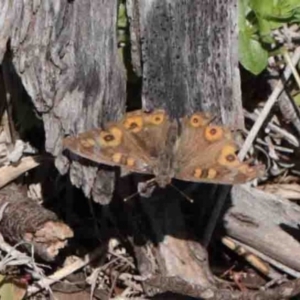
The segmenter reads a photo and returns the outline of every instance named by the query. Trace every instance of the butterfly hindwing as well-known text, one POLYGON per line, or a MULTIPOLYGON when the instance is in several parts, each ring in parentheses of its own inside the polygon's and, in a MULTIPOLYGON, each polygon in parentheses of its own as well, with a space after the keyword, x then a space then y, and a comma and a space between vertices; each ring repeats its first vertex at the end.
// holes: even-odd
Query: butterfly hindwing
POLYGON ((240 162, 236 154, 237 148, 232 136, 231 131, 226 127, 211 124, 211 117, 203 113, 196 113, 191 116, 187 116, 181 120, 181 124, 182 130, 180 138, 178 142, 174 160, 176 164, 175 178, 188 181, 224 184, 239 184, 253 179, 258 176, 260 171, 259 167, 252 167, 245 163, 240 162))

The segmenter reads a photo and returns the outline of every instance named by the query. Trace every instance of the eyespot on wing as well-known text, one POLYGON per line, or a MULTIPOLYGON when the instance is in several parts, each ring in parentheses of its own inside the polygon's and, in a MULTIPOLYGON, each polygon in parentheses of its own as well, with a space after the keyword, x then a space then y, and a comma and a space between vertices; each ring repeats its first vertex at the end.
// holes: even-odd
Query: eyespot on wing
POLYGON ((104 147, 102 148, 109 147, 115 147, 120 145, 122 141, 123 135, 122 131, 118 127, 114 126, 110 128, 108 128, 105 132, 104 130, 99 133, 98 140, 100 147, 104 147))
POLYGON ((207 115, 205 114, 196 113, 192 115, 191 115, 188 121, 189 125, 194 128, 203 127, 209 123, 209 119, 207 115))
POLYGON ((225 145, 222 149, 219 157, 218 158, 218 163, 221 165, 231 167, 236 167, 240 165, 241 163, 235 153, 237 149, 236 148, 235 146, 231 145, 225 145))
POLYGON ((145 119, 146 123, 154 125, 159 125, 163 123, 166 119, 167 118, 165 112, 162 110, 157 110, 151 113, 146 113, 145 115, 145 119))
POLYGON ((123 121, 123 125, 125 128, 126 129, 132 132, 137 133, 142 130, 143 126, 143 118, 140 116, 130 116, 124 119, 126 120, 123 121))
POLYGON ((210 142, 214 142, 219 140, 223 138, 224 134, 224 131, 222 127, 220 126, 214 125, 210 125, 206 127, 204 131, 204 136, 206 140, 210 142))

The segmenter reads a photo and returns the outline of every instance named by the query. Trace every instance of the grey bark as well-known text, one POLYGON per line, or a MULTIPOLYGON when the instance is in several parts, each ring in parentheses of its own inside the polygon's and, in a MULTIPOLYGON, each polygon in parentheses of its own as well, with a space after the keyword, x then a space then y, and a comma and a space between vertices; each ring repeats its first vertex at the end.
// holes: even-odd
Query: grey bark
MULTIPOLYGON (((116 25, 118 0, 99 0, 68 1, 52 0, 41 1, 1 0, 0 5, 0 58, 2 59, 9 39, 12 53, 12 61, 7 61, 18 73, 36 108, 43 118, 46 135, 46 150, 56 156, 56 165, 63 174, 67 171, 68 163, 61 155, 62 139, 65 134, 75 134, 100 125, 109 120, 118 119, 125 112, 126 89, 126 78, 124 68, 118 55, 116 25)), ((233 0, 131 0, 126 4, 131 21, 130 26, 132 64, 136 73, 142 77, 142 109, 165 108, 174 118, 200 110, 213 112, 220 122, 239 128, 243 127, 243 118, 240 91, 240 81, 238 69, 237 40, 237 1, 233 0)), ((208 266, 205 249, 199 244, 189 242, 178 199, 167 193, 159 195, 160 201, 142 202, 143 209, 148 217, 155 241, 150 241, 150 247, 153 251, 154 260, 147 264, 149 260, 146 244, 136 247, 141 274, 155 272, 166 280, 172 277, 196 286, 209 298, 216 287, 208 266), (151 266, 143 269, 143 265, 151 266)), ((111 174, 107 175, 91 165, 84 166, 74 161, 71 167, 71 179, 74 184, 82 187, 86 195, 93 194, 95 201, 103 204, 110 201, 113 189, 111 174)))
MULTIPOLYGON (((238 69, 237 40, 237 1, 191 1, 179 0, 175 1, 147 0, 136 1, 130 0, 127 6, 131 20, 130 28, 132 48, 131 56, 134 69, 142 71, 142 105, 144 109, 163 108, 173 117, 178 117, 198 111, 208 111, 213 113, 221 123, 230 125, 235 128, 243 128, 243 118, 240 91, 240 79, 238 69), (138 38, 142 47, 139 48, 138 38)), ((150 221, 155 243, 144 247, 136 247, 137 255, 141 273, 145 276, 156 273, 162 274, 162 278, 171 278, 175 277, 181 281, 196 284, 201 290, 206 291, 209 286, 215 288, 215 283, 211 275, 203 247, 198 243, 193 253, 190 247, 180 207, 181 196, 167 193, 160 195, 161 200, 149 202, 146 199, 142 200, 143 209, 150 221), (197 260, 195 253, 200 256, 197 260)), ((208 199, 196 199, 202 202, 204 207, 208 199)), ((204 296, 203 292, 197 296, 204 296)))
POLYGON ((142 43, 143 77, 143 89, 142 93, 143 105, 147 109, 162 107, 167 109, 173 116, 180 116, 200 110, 213 112, 222 122, 235 127, 243 127, 243 121, 240 90, 240 80, 238 68, 237 41, 237 1, 229 0, 218 1, 214 0, 199 1, 195 0, 159 1, 139 0, 140 33, 142 43))
MULTIPOLYGON (((62 139, 65 134, 74 134, 99 126, 106 121, 119 118, 125 110, 126 90, 126 77, 124 69, 117 52, 117 44, 116 25, 118 0, 64 1, 57 0, 37 1, 1 0, 0 5, 0 62, 5 54, 8 39, 13 53, 13 60, 7 62, 17 71, 27 92, 31 97, 36 108, 42 116, 46 135, 46 150, 57 157, 56 165, 63 174, 67 171, 67 161, 61 157, 62 145, 62 139)), ((89 196, 96 183, 96 167, 80 167, 81 171, 71 178, 74 184, 83 187, 85 194, 89 196)), ((96 196, 97 201, 103 201, 96 196)))
POLYGON ((296 271, 300 271, 300 239, 299 230, 300 210, 299 206, 292 202, 274 195, 269 194, 256 189, 236 186, 232 189, 231 196, 232 205, 226 213, 224 217, 224 225, 228 235, 261 252, 271 258, 296 271))

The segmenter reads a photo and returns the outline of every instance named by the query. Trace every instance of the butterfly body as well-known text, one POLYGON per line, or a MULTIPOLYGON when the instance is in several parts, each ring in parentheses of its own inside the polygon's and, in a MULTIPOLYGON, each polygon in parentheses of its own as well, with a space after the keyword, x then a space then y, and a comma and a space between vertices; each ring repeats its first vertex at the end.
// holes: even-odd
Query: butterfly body
POLYGON ((174 160, 176 153, 176 142, 179 137, 178 126, 177 122, 173 121, 175 122, 170 123, 170 127, 168 129, 165 140, 164 145, 160 150, 153 166, 153 170, 152 172, 155 177, 155 180, 159 187, 164 188, 171 183, 172 178, 176 175, 176 161, 174 160))
POLYGON ((237 148, 229 129, 225 127, 211 124, 211 118, 205 113, 196 113, 191 116, 187 116, 181 119, 171 119, 162 109, 149 113, 139 110, 126 114, 123 120, 107 124, 103 129, 95 129, 80 134, 76 137, 67 137, 64 141, 64 147, 70 150, 78 155, 99 163, 114 166, 119 166, 131 172, 153 174, 158 185, 163 188, 171 182, 172 178, 188 181, 227 184, 234 184, 243 183, 253 179, 261 174, 263 170, 263 166, 250 166, 246 163, 240 162, 235 153, 237 148))

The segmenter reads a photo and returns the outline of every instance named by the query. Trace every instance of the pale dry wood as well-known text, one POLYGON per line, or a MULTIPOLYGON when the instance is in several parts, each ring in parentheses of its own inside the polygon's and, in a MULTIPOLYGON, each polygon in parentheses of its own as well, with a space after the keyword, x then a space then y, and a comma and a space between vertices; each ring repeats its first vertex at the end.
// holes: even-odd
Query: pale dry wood
POLYGON ((40 161, 39 157, 23 157, 20 161, 20 162, 15 165, 10 165, 1 167, 0 170, 0 188, 1 188, 10 182, 14 180, 24 173, 40 165, 40 161))
POLYGON ((253 253, 251 251, 247 251, 247 249, 233 239, 225 236, 221 240, 224 245, 235 252, 240 256, 244 258, 244 259, 261 273, 270 278, 274 280, 282 278, 282 275, 276 270, 269 265, 253 253))
POLYGON ((236 128, 243 128, 244 124, 241 101, 240 78, 238 67, 237 29, 237 2, 230 0, 206 0, 202 1, 194 0, 165 1, 157 0, 152 1, 144 0, 139 1, 140 30, 139 34, 142 42, 143 78, 142 93, 143 107, 147 109, 153 108, 166 108, 174 116, 180 116, 197 111, 210 111, 222 122, 236 128))
POLYGON ((61 249, 65 247, 68 241, 73 235, 71 228, 58 219, 57 215, 51 211, 43 207, 36 202, 28 198, 22 186, 11 184, 0 190, 0 207, 7 204, 7 206, 2 215, 0 223, 0 231, 6 241, 13 245, 19 243, 23 243, 21 249, 29 251, 34 250, 34 254, 46 261, 53 261, 61 249))
MULTIPOLYGON (((62 173, 66 173, 68 168, 66 160, 61 157, 62 145, 62 139, 65 134, 75 134, 95 127, 99 127, 102 123, 119 118, 125 110, 126 92, 126 76, 124 68, 117 51, 117 0, 104 0, 100 2, 95 0, 73 1, 56 0, 52 1, 43 1, 3 0, 0 4, 1 8, 0 35, 0 62, 6 50, 6 44, 9 38, 12 54, 6 55, 3 62, 7 67, 5 72, 17 72, 26 90, 43 120, 46 136, 46 150, 57 157, 56 166, 62 173)), ((96 186, 99 181, 95 180, 97 173, 92 168, 79 171, 73 181, 78 180, 79 184, 90 194, 94 188, 92 181, 96 186), (87 183, 83 177, 88 173, 91 180, 87 183)), ((13 95, 13 87, 7 86, 7 93, 13 95)), ((97 192, 93 195, 97 199, 97 192)), ((105 198, 106 204, 110 200, 105 198)))
POLYGON ((295 80, 298 86, 299 89, 300 87, 300 79, 299 74, 296 69, 294 64, 293 63, 289 54, 287 50, 284 50, 284 51, 283 55, 289 67, 290 67, 295 80))
POLYGON ((298 295, 300 291, 300 280, 298 279, 284 283, 276 288, 264 290, 255 291, 251 290, 241 291, 233 291, 225 289, 212 289, 214 288, 205 289, 194 284, 190 284, 175 277, 171 278, 164 278, 157 276, 149 280, 149 284, 153 286, 162 286, 166 290, 170 290, 176 293, 187 295, 201 299, 220 300, 266 300, 264 299, 273 300, 278 300, 289 299, 294 296, 298 295))
MULTIPOLYGON (((251 129, 251 130, 244 143, 238 155, 241 160, 243 160, 246 156, 246 155, 254 141, 263 123, 269 114, 271 109, 284 89, 284 84, 281 79, 277 82, 277 83, 272 93, 268 99, 260 115, 251 129)), ((298 62, 300 58, 300 47, 296 48, 296 49, 292 58, 292 65, 296 65, 298 62)), ((288 80, 292 73, 291 67, 287 66, 284 72, 283 77, 284 81, 288 80)))
POLYGON ((0 264, 0 269, 2 272, 5 271, 6 267, 13 265, 26 265, 32 269, 34 273, 41 275, 44 273, 43 269, 39 267, 41 265, 36 264, 33 258, 21 252, 16 249, 16 246, 19 246, 20 244, 13 247, 6 243, 3 238, 1 234, 0 236, 0 249, 5 252, 7 253, 1 261, 0 264))
POLYGON ((266 255, 294 270, 300 272, 300 254, 299 231, 300 210, 299 206, 292 202, 274 195, 269 194, 262 191, 244 186, 236 186, 232 188, 231 197, 231 205, 224 217, 224 226, 229 236, 248 245, 266 255))
MULTIPOLYGON (((254 248, 243 243, 242 242, 232 238, 226 237, 228 239, 232 241, 236 245, 243 248, 250 253, 253 254, 269 264, 273 266, 278 270, 282 271, 284 276, 287 274, 295 278, 300 278, 300 272, 296 271, 293 269, 281 263, 276 260, 271 258, 267 255, 254 248)), ((268 277, 274 277, 273 280, 279 280, 278 276, 273 276, 273 274, 269 274, 268 277)))
MULTIPOLYGON (((295 104, 293 100, 287 92, 285 89, 280 95, 278 99, 278 105, 284 118, 285 122, 290 123, 292 123, 294 127, 297 131, 298 135, 300 134, 300 120, 299 115, 300 117, 300 112, 299 107, 295 104)), ((270 85, 274 88, 276 84, 275 80, 270 80, 270 85)))
MULTIPOLYGON (((176 276, 187 282, 192 283, 204 289, 214 288, 214 279, 208 265, 208 259, 206 251, 200 244, 193 240, 193 235, 186 232, 185 226, 180 206, 180 199, 175 199, 179 195, 175 190, 171 189, 174 194, 162 193, 166 196, 161 200, 161 193, 157 193, 149 199, 142 199, 143 212, 138 212, 136 209, 127 211, 125 215, 134 216, 132 221, 133 225, 134 240, 139 241, 135 246, 135 252, 140 273, 146 280, 144 287, 147 295, 153 295, 159 293, 159 289, 154 289, 147 284, 147 277, 158 274, 165 278, 170 278, 176 276), (151 226, 151 235, 149 236, 148 227, 151 226)), ((128 208, 134 206, 128 204, 128 208)))
POLYGON ((145 277, 146 289, 147 294, 155 294, 159 291, 153 291, 149 290, 147 277, 159 275, 163 278, 171 278, 175 277, 180 280, 196 286, 205 291, 215 288, 215 280, 209 268, 207 255, 206 251, 199 243, 192 241, 190 236, 186 232, 179 204, 179 200, 172 197, 168 199, 164 198, 164 205, 160 205, 159 197, 155 198, 152 197, 151 201, 145 198, 142 203, 144 211, 150 221, 154 236, 155 245, 149 243, 143 247, 136 247, 137 258, 141 275, 145 277))
POLYGON ((43 289, 48 288, 53 284, 58 281, 61 280, 67 276, 79 270, 99 257, 104 254, 105 250, 105 246, 101 246, 96 248, 93 252, 87 254, 82 258, 77 258, 77 260, 71 264, 57 271, 51 275, 40 280, 33 285, 28 288, 28 292, 27 295, 30 296, 37 293, 38 292, 43 289))
POLYGON ((131 61, 135 74, 140 77, 142 74, 142 64, 140 36, 140 22, 139 9, 138 0, 127 0, 126 3, 127 15, 129 20, 130 30, 129 29, 130 36, 130 40, 131 48, 130 46, 131 54, 131 61))
MULTIPOLYGON (((143 0, 141 1, 130 1, 131 7, 130 17, 135 18, 129 30, 134 31, 132 41, 136 42, 133 38, 140 37, 142 63, 142 104, 144 109, 163 108, 173 117, 178 117, 198 111, 212 111, 218 122, 231 125, 235 128, 243 128, 244 123, 242 111, 237 49, 237 2, 229 0, 180 1, 143 0), (139 16, 139 27, 135 24, 139 16)), ((171 278, 174 274, 179 278, 205 289, 215 285, 207 263, 205 248, 195 242, 193 251, 187 239, 183 218, 180 208, 179 200, 182 196, 162 192, 158 201, 143 201, 144 211, 150 221, 157 246, 149 244, 136 247, 137 258, 141 274, 146 275, 157 270, 165 278, 171 278)), ((202 202, 205 207, 206 198, 196 199, 202 202)), ((135 229, 139 231, 140 227, 136 225, 135 229)), ((214 229, 214 221, 210 231, 214 229)), ((148 292, 150 295, 158 291, 148 292)))
MULTIPOLYGON (((270 122, 267 125, 266 123, 266 127, 273 131, 279 135, 283 137, 282 138, 288 142, 292 145, 296 147, 299 147, 299 140, 292 134, 286 130, 270 122)), ((245 116, 255 122, 257 119, 259 115, 257 112, 253 113, 250 113, 245 110, 244 111, 245 116)))
MULTIPOLYGON (((0 30, 0 49, 4 49, 4 45, 10 36, 13 55, 12 62, 23 82, 37 109, 42 115, 46 133, 46 149, 56 156, 60 154, 62 136, 66 133, 74 134, 100 125, 105 121, 118 118, 124 112, 126 95, 124 70, 117 55, 116 26, 117 0, 70 1, 38 2, 15 0, 11 2, 13 7, 6 10, 5 18, 9 25, 2 35, 0 30)), ((233 0, 177 1, 143 0, 132 2, 138 12, 135 16, 138 20, 139 26, 132 26, 139 31, 134 36, 138 39, 135 44, 141 44, 143 108, 164 107, 175 117, 198 110, 212 111, 225 123, 239 128, 243 127, 243 119, 238 68, 237 41, 237 3, 233 0)), ((189 274, 188 281, 197 283, 203 290, 213 283, 206 259, 206 251, 198 244, 193 244, 194 251, 186 241, 185 230, 178 200, 169 206, 161 203, 153 205, 148 211, 148 215, 158 241, 163 243, 159 247, 160 265, 164 275, 176 274, 183 279, 187 270, 189 274), (186 266, 175 255, 178 263, 173 266, 167 255, 171 253, 177 254, 183 251, 186 266), (168 209, 174 213, 165 218, 168 209), (158 216, 155 211, 161 212, 158 216), (181 232, 184 238, 180 239, 181 232)), ((95 171, 78 165, 76 171, 73 164, 73 180, 89 194, 94 188, 95 171)), ((57 158, 56 165, 62 173, 67 171, 66 162, 57 158)), ((165 196, 162 200, 169 199, 169 195, 165 196)), ((137 69, 139 60, 137 55, 137 69)))
POLYGON ((300 185, 296 183, 289 183, 291 184, 285 183, 287 184, 276 183, 278 184, 268 184, 260 186, 258 188, 264 191, 281 197, 292 200, 300 200, 300 185))

